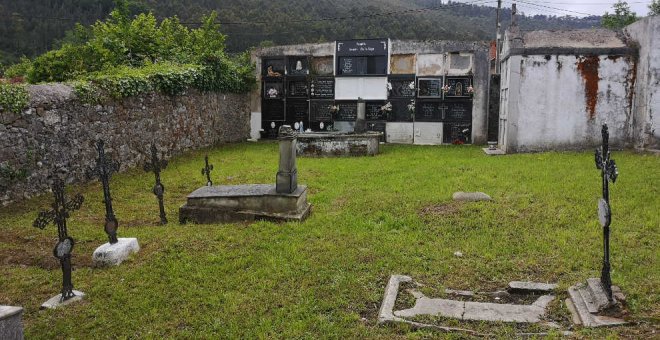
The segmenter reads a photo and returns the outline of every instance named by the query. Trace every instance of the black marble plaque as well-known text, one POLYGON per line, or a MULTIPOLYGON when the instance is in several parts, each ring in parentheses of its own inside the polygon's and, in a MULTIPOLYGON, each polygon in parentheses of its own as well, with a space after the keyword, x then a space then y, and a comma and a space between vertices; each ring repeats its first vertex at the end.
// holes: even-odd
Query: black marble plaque
POLYGON ((445 97, 452 97, 469 98, 472 96, 468 92, 468 87, 471 86, 471 77, 446 77, 446 83, 449 87, 449 92, 445 93, 445 97))
POLYGON ((278 137, 278 131, 280 126, 284 124, 284 122, 278 121, 279 122, 272 121, 262 120, 262 128, 261 137, 264 138, 270 139, 274 139, 278 137))
POLYGON ((309 74, 309 61, 308 57, 304 56, 291 56, 287 58, 288 62, 287 75, 296 75, 303 76, 309 74))
POLYGON ((412 102, 412 100, 406 99, 394 99, 390 101, 392 104, 392 110, 389 116, 389 121, 396 122, 412 122, 414 115, 414 111, 411 113, 409 106, 412 102))
POLYGON ((363 39, 359 40, 340 40, 336 42, 336 56, 384 56, 388 55, 389 48, 388 47, 388 39, 363 39))
POLYGON ((308 101, 304 100, 287 100, 286 105, 286 121, 290 123, 298 122, 302 121, 307 123, 309 119, 309 105, 308 101))
POLYGON ((310 103, 310 122, 325 122, 327 126, 327 124, 333 120, 332 115, 332 108, 334 105, 334 101, 328 100, 311 100, 310 103))
POLYGON ((459 101, 455 102, 444 102, 448 106, 443 121, 448 121, 471 122, 472 118, 472 101, 459 101))
POLYGON ((413 76, 409 78, 390 78, 388 88, 388 98, 414 98, 416 93, 415 80, 413 76))
POLYGON ((339 75, 360 75, 367 74, 367 57, 350 57, 339 57, 339 61, 337 73, 339 75))
POLYGON ((263 81, 263 91, 262 96, 266 99, 276 99, 284 97, 284 86, 282 81, 263 81))
POLYGON ((275 76, 280 77, 285 76, 285 62, 284 58, 263 58, 262 61, 262 76, 267 77, 275 76), (269 66, 270 68, 270 74, 269 71, 269 66))
POLYGON ((262 121, 285 121, 285 112, 284 101, 275 99, 273 100, 262 100, 262 121))
POLYGON ((339 121, 355 121, 357 118, 357 102, 335 102, 339 109, 335 116, 334 120, 339 121))
POLYGON ((365 116, 366 120, 370 121, 381 120, 387 120, 387 112, 382 109, 386 102, 382 101, 369 101, 365 103, 365 110, 366 108, 365 116))
POLYGON ((287 97, 292 98, 307 98, 308 94, 308 84, 305 78, 301 79, 287 80, 287 97))
POLYGON ((442 78, 418 78, 418 86, 419 90, 418 97, 421 98, 442 98, 443 94, 442 90, 443 82, 442 78))
POLYGON ((334 78, 330 77, 319 77, 310 79, 310 97, 318 99, 333 99, 335 94, 335 82, 334 78))
POLYGON ((415 121, 426 122, 439 122, 443 120, 444 115, 448 108, 446 104, 440 101, 426 100, 417 100, 416 104, 416 108, 415 121))
POLYGON ((471 123, 448 122, 443 124, 443 143, 452 144, 471 144, 471 123))
POLYGON ((367 123, 367 130, 370 131, 381 132, 382 134, 380 138, 380 142, 385 142, 386 130, 386 121, 370 121, 368 122, 367 123))

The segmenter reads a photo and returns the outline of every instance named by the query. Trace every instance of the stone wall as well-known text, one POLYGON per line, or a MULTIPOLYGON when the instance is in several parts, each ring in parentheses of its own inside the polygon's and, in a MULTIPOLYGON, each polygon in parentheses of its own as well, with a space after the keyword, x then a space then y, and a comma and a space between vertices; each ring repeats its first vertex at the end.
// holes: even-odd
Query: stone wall
POLYGON ((29 88, 31 98, 28 109, 19 114, 0 112, 0 164, 3 170, 0 174, 0 204, 5 205, 11 202, 36 195, 48 189, 47 175, 54 168, 62 168, 66 170, 67 183, 85 181, 85 170, 95 162, 96 154, 93 144, 100 137, 106 141, 106 152, 120 161, 122 171, 142 164, 147 159, 151 143, 156 142, 159 151, 171 156, 189 150, 221 143, 243 141, 250 136, 250 121, 249 98, 246 94, 200 93, 194 89, 175 97, 158 94, 150 94, 112 101, 99 105, 82 104, 76 97, 71 87, 61 84, 35 85, 29 88))

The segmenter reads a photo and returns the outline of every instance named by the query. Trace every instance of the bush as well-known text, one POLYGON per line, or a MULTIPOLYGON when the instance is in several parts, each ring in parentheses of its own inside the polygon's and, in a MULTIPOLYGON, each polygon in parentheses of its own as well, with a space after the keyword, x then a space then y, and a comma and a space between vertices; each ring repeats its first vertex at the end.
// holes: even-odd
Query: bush
POLYGON ((23 109, 27 107, 29 100, 29 95, 24 85, 8 84, 0 84, 0 112, 7 111, 16 113, 20 113, 23 109))
POLYGON ((8 67, 4 70, 3 74, 5 78, 22 78, 26 77, 29 73, 32 67, 32 63, 28 57, 22 57, 19 63, 17 63, 8 67))

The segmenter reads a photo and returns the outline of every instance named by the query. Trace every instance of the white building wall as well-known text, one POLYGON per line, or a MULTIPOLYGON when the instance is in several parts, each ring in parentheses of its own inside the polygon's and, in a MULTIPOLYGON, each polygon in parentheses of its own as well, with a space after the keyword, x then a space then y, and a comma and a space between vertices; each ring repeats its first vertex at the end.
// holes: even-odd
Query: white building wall
POLYGON ((505 79, 502 91, 508 92, 503 100, 504 112, 507 121, 506 152, 538 151, 560 149, 582 149, 600 143, 600 128, 603 123, 608 123, 612 143, 622 145, 628 138, 631 130, 629 78, 633 69, 631 61, 625 57, 599 56, 596 77, 598 86, 593 114, 588 103, 589 97, 587 89, 590 85, 588 79, 590 71, 579 70, 579 66, 586 59, 570 55, 534 55, 530 56, 511 56, 504 70, 509 78, 505 79))

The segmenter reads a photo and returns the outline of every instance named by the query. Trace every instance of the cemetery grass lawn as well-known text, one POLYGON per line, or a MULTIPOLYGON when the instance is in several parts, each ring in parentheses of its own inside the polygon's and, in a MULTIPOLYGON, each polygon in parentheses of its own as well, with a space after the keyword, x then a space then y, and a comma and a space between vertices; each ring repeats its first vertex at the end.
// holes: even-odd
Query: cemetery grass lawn
MULTIPOLYGON (((162 175, 169 225, 158 226, 158 205, 152 193, 153 175, 136 169, 115 176, 111 183, 115 211, 120 223, 119 237, 138 237, 142 250, 121 266, 107 269, 91 269, 92 251, 107 240, 102 228, 104 216, 100 183, 96 182, 68 188, 70 193, 81 191, 86 199, 81 210, 73 212, 67 226, 77 243, 73 253, 73 286, 87 294, 84 301, 59 310, 39 310, 40 304, 60 291, 61 277, 58 261, 51 256, 57 233, 52 224, 42 231, 31 226, 38 210, 50 206, 50 194, 0 209, 0 304, 23 306, 27 338, 340 338, 385 338, 451 336, 427 330, 415 330, 403 325, 376 326, 376 321, 385 286, 391 274, 407 274, 425 285, 425 293, 440 295, 445 288, 486 291, 504 288, 512 279, 558 283, 564 294, 566 287, 599 275, 601 260, 601 229, 597 220, 596 203, 601 194, 599 172, 595 169, 592 152, 523 154, 488 158, 477 146, 449 146, 435 147, 384 145, 378 157, 331 159, 298 158, 299 183, 308 184, 313 213, 306 222, 277 224, 264 222, 217 225, 178 225, 178 209, 188 193, 205 183, 200 171, 206 151, 215 167, 212 175, 216 184, 273 183, 277 169, 277 143, 263 142, 220 146, 175 157, 162 175), (493 202, 453 204, 450 197, 454 191, 483 191, 495 198, 493 202)), ((612 253, 613 281, 627 293, 631 315, 638 325, 596 330, 577 329, 579 337, 598 338, 613 335, 648 337, 658 329, 660 314, 660 251, 660 156, 614 151, 621 176, 611 188, 613 215, 612 253)), ((480 323, 478 330, 508 339, 518 330, 513 325, 480 323)), ((553 314, 569 316, 563 304, 556 304, 553 314)), ((451 326, 475 326, 453 322, 451 326)))

